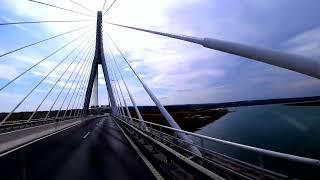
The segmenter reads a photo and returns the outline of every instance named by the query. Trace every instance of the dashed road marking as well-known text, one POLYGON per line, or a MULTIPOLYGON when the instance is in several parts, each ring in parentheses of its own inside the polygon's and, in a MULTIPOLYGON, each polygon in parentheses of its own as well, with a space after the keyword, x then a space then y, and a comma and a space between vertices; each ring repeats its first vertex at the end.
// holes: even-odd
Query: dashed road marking
POLYGON ((86 139, 89 134, 91 133, 89 132, 87 132, 83 137, 83 139, 86 139))

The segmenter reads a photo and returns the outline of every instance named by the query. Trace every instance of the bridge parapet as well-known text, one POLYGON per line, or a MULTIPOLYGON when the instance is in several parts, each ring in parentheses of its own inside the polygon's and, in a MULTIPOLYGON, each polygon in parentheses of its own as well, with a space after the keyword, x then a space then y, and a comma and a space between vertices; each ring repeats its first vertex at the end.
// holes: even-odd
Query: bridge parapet
MULTIPOLYGON (((116 117, 117 121, 126 129, 130 132, 133 137, 139 137, 137 142, 150 149, 145 141, 151 141, 157 145, 152 148, 165 148, 167 152, 171 151, 171 155, 173 154, 177 157, 193 167, 207 176, 212 177, 212 173, 216 173, 223 177, 231 178, 258 179, 277 179, 298 178, 303 177, 305 172, 299 170, 307 167, 311 171, 308 173, 316 173, 316 172, 320 165, 320 161, 316 159, 307 158, 273 151, 232 142, 206 136, 153 123, 145 121, 148 131, 146 131, 139 126, 141 120, 124 116, 125 117, 116 117), (256 162, 246 162, 230 156, 224 152, 218 151, 217 145, 227 146, 246 156, 256 156, 256 162), (190 143, 177 137, 176 132, 185 133, 188 137, 194 141, 190 143), (297 172, 290 172, 289 168, 285 168, 286 170, 274 168, 273 166, 279 166, 277 165, 282 164, 296 168, 297 172), (203 156, 199 156, 188 149, 190 145, 197 147, 203 156), (270 163, 270 159, 275 159, 279 164, 274 164, 270 163)), ((167 157, 168 153, 164 156, 167 157)))

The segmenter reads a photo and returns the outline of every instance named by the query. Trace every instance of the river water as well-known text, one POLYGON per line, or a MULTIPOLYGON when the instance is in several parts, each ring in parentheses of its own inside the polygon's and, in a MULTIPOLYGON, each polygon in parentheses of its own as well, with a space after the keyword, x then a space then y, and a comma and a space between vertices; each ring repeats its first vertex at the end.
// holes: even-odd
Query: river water
MULTIPOLYGON (((231 112, 212 123, 207 125, 195 133, 197 133, 221 139, 257 147, 285 153, 307 157, 311 158, 320 159, 320 106, 299 106, 277 105, 262 105, 260 106, 255 106, 228 108, 231 112)), ((257 163, 257 156, 232 147, 219 144, 214 144, 206 142, 206 146, 211 149, 248 162, 257 163)), ((273 161, 269 161, 269 166, 276 169, 279 168, 277 161, 271 160, 273 161)), ((288 173, 288 169, 282 172, 288 173)), ((290 164, 285 165, 290 166, 290 164)))

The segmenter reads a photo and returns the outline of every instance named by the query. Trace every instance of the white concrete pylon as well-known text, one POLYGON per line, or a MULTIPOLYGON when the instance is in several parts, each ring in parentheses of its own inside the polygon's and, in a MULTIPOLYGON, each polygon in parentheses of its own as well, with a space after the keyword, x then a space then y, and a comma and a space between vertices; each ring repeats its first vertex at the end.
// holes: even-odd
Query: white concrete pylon
POLYGON ((91 101, 91 106, 97 106, 99 105, 98 98, 98 71, 97 71, 95 76, 92 90, 91 100, 90 103, 91 101))

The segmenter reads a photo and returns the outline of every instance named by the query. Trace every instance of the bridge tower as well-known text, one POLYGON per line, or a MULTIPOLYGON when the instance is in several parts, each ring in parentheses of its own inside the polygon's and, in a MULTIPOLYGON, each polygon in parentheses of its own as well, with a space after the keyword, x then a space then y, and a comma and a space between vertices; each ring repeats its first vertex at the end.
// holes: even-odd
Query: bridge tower
POLYGON ((90 103, 91 101, 91 105, 96 106, 100 105, 99 104, 98 97, 98 71, 97 71, 95 76, 94 79, 92 93, 90 103))
POLYGON ((86 92, 84 105, 84 109, 87 114, 88 112, 90 101, 90 99, 93 100, 93 104, 98 102, 98 78, 98 65, 100 64, 102 67, 103 72, 107 88, 108 96, 110 101, 111 109, 111 113, 115 114, 117 109, 114 95, 108 71, 108 68, 105 60, 103 44, 102 25, 102 13, 100 10, 97 14, 96 41, 95 54, 91 69, 91 71, 89 81, 86 92))

